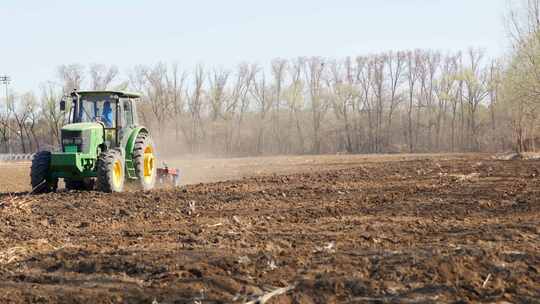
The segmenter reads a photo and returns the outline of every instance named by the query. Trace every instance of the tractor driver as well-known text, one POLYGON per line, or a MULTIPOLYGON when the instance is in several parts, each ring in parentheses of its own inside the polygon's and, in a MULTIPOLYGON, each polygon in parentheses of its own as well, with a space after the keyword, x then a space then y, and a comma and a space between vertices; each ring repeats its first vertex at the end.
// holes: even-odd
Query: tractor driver
POLYGON ((110 128, 113 127, 113 113, 111 105, 109 101, 105 101, 104 104, 101 118, 106 127, 110 128))

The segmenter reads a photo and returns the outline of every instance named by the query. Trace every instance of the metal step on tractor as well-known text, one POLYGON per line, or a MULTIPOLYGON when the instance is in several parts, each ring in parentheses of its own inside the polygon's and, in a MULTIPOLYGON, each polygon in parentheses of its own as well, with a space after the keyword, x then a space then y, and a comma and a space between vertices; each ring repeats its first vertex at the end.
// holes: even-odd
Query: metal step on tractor
POLYGON ((60 109, 65 112, 69 120, 61 130, 61 152, 40 151, 34 155, 31 167, 31 179, 32 193, 45 193, 57 190, 59 178, 63 179, 67 190, 97 190, 105 192, 123 192, 126 182, 132 182, 145 191, 155 188, 156 181, 171 180, 174 185, 179 184, 179 173, 177 169, 157 168, 156 149, 148 129, 139 124, 135 100, 140 98, 140 94, 118 91, 74 91, 60 101, 60 109))

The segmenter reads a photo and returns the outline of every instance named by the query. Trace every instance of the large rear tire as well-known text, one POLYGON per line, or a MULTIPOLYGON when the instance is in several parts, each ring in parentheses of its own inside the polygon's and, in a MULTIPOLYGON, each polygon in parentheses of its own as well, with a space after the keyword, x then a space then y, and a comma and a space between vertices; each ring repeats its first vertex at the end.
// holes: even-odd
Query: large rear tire
POLYGON ((133 162, 137 178, 137 182, 142 189, 146 191, 153 189, 156 183, 157 175, 157 169, 155 153, 156 152, 155 147, 151 138, 148 133, 139 133, 135 141, 133 153, 133 162))
POLYGON ((40 151, 33 156, 30 175, 31 179, 32 193, 46 193, 51 192, 57 190, 58 180, 57 178, 49 178, 51 157, 51 152, 47 151, 40 151))
POLYGON ((97 161, 97 187, 99 191, 108 192, 122 192, 124 188, 125 180, 125 164, 121 153, 117 150, 109 150, 100 154, 97 161))

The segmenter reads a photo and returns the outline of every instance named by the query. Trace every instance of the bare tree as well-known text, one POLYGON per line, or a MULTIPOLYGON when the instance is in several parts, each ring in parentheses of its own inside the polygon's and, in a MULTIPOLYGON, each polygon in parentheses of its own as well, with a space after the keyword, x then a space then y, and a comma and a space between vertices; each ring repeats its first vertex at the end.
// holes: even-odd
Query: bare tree
POLYGON ((211 120, 215 122, 218 118, 223 117, 224 105, 227 98, 226 93, 226 88, 230 73, 229 71, 221 69, 215 69, 209 77, 209 88, 211 111, 211 120))
MULTIPOLYGON (((374 137, 374 129, 375 121, 373 113, 374 113, 374 107, 371 96, 373 95, 371 91, 372 66, 370 63, 371 58, 365 57, 357 57, 356 61, 357 69, 357 80, 360 85, 360 94, 358 100, 358 107, 359 116, 362 117, 362 114, 366 114, 368 123, 367 132, 367 143, 363 144, 367 147, 363 150, 370 153, 375 152, 374 137)), ((362 142, 362 137, 357 140, 362 142)))
POLYGON ((330 62, 330 74, 327 80, 327 84, 332 94, 330 101, 331 104, 337 119, 342 122, 342 126, 344 131, 345 143, 345 150, 350 153, 354 152, 353 141, 354 136, 350 118, 351 114, 350 112, 355 110, 354 109, 355 102, 358 95, 351 58, 346 58, 343 63, 336 61, 330 62))
POLYGON ((26 93, 21 96, 19 102, 13 103, 17 105, 12 109, 15 122, 17 127, 16 132, 18 136, 22 153, 27 153, 29 147, 27 145, 27 141, 25 141, 25 136, 28 140, 28 144, 30 145, 27 129, 26 125, 31 114, 35 109, 35 96, 31 93, 26 93))
POLYGON ((470 49, 468 53, 468 65, 464 72, 464 81, 468 113, 468 126, 469 134, 468 147, 470 150, 479 151, 477 114, 479 105, 488 95, 487 85, 488 77, 488 73, 482 68, 481 63, 484 56, 484 52, 479 50, 470 49))
POLYGON ((28 118, 28 122, 26 126, 26 131, 27 135, 30 145, 30 151, 41 151, 41 145, 39 136, 38 131, 39 133, 38 126, 39 122, 41 116, 40 109, 36 96, 35 97, 32 92, 32 101, 28 107, 29 113, 28 118), (32 144, 33 141, 33 146, 32 144))
POLYGON ((289 115, 288 129, 291 131, 287 133, 288 152, 305 153, 305 147, 304 130, 303 132, 301 117, 304 110, 304 101, 305 103, 304 92, 305 85, 302 77, 305 66, 305 58, 296 58, 288 68, 288 72, 290 80, 290 84, 287 91, 287 96, 286 98, 289 115), (293 134, 292 130, 296 130, 296 139, 293 141, 293 134), (293 143, 297 143, 297 148, 293 147, 293 143))
POLYGON ((411 51, 407 53, 407 58, 406 60, 407 70, 408 96, 407 111, 407 137, 409 152, 411 153, 415 151, 415 146, 416 142, 413 127, 413 111, 414 107, 415 95, 416 86, 419 75, 418 70, 419 60, 419 52, 417 51, 413 52, 411 51))
POLYGON ((203 123, 202 110, 203 110, 205 93, 204 88, 203 89, 205 71, 202 65, 198 65, 194 71, 193 88, 190 90, 188 89, 186 94, 188 99, 188 109, 190 117, 190 126, 185 133, 190 149, 191 153, 201 152, 201 145, 205 135, 205 131, 203 123))
POLYGON ((503 68, 502 63, 496 60, 492 60, 489 69, 489 77, 487 81, 488 101, 489 102, 488 106, 490 119, 491 133, 491 143, 494 145, 492 149, 495 151, 497 150, 498 143, 503 150, 504 148, 504 141, 502 138, 502 132, 498 132, 497 117, 497 112, 499 105, 499 97, 502 85, 502 78, 503 68))
POLYGON ((325 71, 325 61, 321 58, 317 57, 313 57, 307 60, 307 67, 305 70, 305 79, 308 84, 309 94, 310 110, 312 115, 313 135, 313 142, 312 153, 318 154, 321 153, 321 129, 322 121, 328 109, 328 103, 324 96, 323 79, 323 74, 325 71))
POLYGON ((180 121, 183 117, 186 109, 185 108, 186 98, 184 94, 184 90, 186 85, 187 73, 184 71, 180 71, 178 64, 173 64, 171 68, 171 73, 166 75, 167 90, 167 94, 168 104, 172 105, 173 111, 172 116, 174 120, 175 140, 179 140, 180 121))
POLYGON ((378 153, 382 152, 383 146, 383 122, 384 104, 385 98, 384 94, 386 93, 385 88, 386 75, 385 71, 386 63, 386 55, 379 55, 374 57, 368 62, 371 67, 370 71, 369 80, 373 94, 372 108, 374 111, 375 118, 374 133, 373 152, 378 153))
MULTIPOLYGON (((446 56, 443 60, 441 69, 441 73, 435 87, 435 90, 438 103, 435 126, 436 131, 435 146, 435 151, 441 151, 441 133, 443 124, 443 120, 446 115, 446 112, 449 105, 453 110, 453 119, 455 115, 455 107, 456 103, 453 96, 457 83, 458 68, 455 56, 446 56)), ((454 121, 452 121, 452 131, 454 127, 454 121)), ((451 140, 453 142, 453 134, 451 140)))
POLYGON ((253 85, 251 87, 251 93, 254 98, 257 105, 259 118, 258 123, 258 128, 257 143, 256 148, 257 154, 262 154, 265 143, 265 127, 268 113, 272 106, 272 100, 269 94, 269 88, 267 84, 265 75, 264 70, 258 70, 254 77, 253 85))
POLYGON ((93 64, 90 67, 89 75, 90 73, 90 82, 91 80, 90 86, 92 90, 105 90, 109 88, 114 80, 118 77, 119 71, 116 66, 111 66, 107 67, 106 65, 100 64, 93 64))
POLYGON ((401 101, 399 90, 402 84, 403 80, 405 66, 406 60, 406 54, 403 52, 399 52, 395 54, 391 53, 387 54, 387 59, 388 71, 390 83, 390 90, 389 107, 387 120, 387 124, 386 145, 390 144, 392 133, 392 128, 393 116, 396 109, 398 105, 401 101))
POLYGON ((48 82, 42 86, 41 103, 42 111, 47 128, 47 133, 50 136, 49 141, 49 145, 54 146, 60 144, 60 129, 66 122, 66 115, 59 108, 59 100, 61 99, 62 95, 56 87, 54 83, 48 82))
POLYGON ((448 69, 447 73, 449 73, 447 76, 445 89, 447 92, 448 96, 445 96, 450 106, 451 113, 450 126, 450 130, 449 151, 454 152, 456 147, 456 124, 458 117, 458 110, 462 108, 463 102, 463 79, 459 76, 461 72, 462 68, 461 63, 462 54, 463 53, 459 52, 446 61, 445 69, 448 69), (451 84, 453 81, 453 89, 451 84), (450 60, 453 62, 448 62, 450 60))
POLYGON ((282 91, 286 75, 287 61, 283 59, 274 59, 271 64, 272 74, 273 78, 274 94, 272 105, 272 116, 273 136, 277 144, 277 153, 283 153, 285 148, 280 116, 281 116, 282 98, 282 91))
POLYGON ((236 80, 231 94, 231 98, 227 99, 224 118, 227 122, 226 153, 230 155, 236 147, 238 153, 243 149, 239 146, 241 142, 240 140, 245 116, 249 105, 249 97, 248 97, 254 76, 256 72, 256 66, 250 66, 246 64, 238 65, 238 69, 236 75, 236 80))
POLYGON ((81 89, 84 79, 84 67, 79 64, 72 64, 68 65, 62 65, 58 67, 58 76, 62 84, 63 90, 63 94, 66 94, 76 89, 77 90, 81 89))
POLYGON ((441 60, 441 54, 437 52, 424 52, 421 57, 421 64, 419 65, 420 95, 419 103, 417 109, 417 136, 418 136, 421 123, 422 123, 420 116, 420 109, 425 107, 426 113, 426 119, 425 126, 427 130, 427 133, 425 137, 426 141, 424 144, 425 148, 429 150, 433 148, 433 128, 435 125, 435 114, 433 116, 434 110, 436 77, 441 60))

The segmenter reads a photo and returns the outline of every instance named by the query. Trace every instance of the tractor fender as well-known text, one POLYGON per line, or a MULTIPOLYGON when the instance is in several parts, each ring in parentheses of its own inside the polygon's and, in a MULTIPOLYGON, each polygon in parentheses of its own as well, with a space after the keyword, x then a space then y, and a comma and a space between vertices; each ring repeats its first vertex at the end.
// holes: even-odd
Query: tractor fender
POLYGON ((146 128, 141 126, 136 128, 132 130, 127 142, 125 148, 126 155, 128 159, 132 159, 132 156, 136 138, 141 133, 149 133, 147 129, 146 128))

